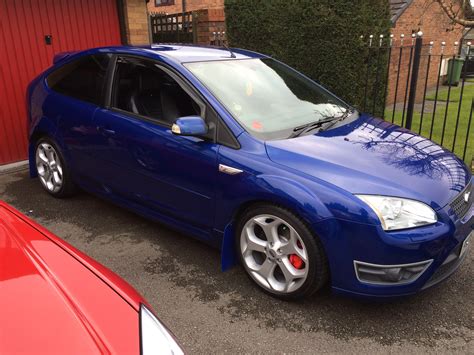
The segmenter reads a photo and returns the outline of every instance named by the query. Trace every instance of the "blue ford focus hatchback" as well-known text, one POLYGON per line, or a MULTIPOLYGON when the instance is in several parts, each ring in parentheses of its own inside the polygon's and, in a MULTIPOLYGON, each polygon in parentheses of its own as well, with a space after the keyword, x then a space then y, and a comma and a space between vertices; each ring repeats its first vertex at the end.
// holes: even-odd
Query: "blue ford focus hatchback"
POLYGON ((474 228, 473 179, 465 164, 444 148, 407 130, 359 112, 308 78, 280 62, 250 51, 188 46, 163 45, 143 48, 113 47, 57 55, 53 66, 33 81, 28 88, 30 170, 47 192, 56 197, 69 196, 79 187, 139 213, 192 235, 222 250, 222 268, 227 269, 238 259, 249 276, 263 290, 276 297, 290 299, 309 296, 329 282, 334 291, 364 297, 393 297, 412 294, 441 282, 455 271, 465 257, 474 228))

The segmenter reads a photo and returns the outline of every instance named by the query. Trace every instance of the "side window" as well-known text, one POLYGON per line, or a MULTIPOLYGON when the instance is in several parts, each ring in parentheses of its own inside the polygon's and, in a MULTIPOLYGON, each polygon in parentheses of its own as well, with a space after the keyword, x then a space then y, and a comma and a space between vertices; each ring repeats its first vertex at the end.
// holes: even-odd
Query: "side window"
POLYGON ((47 81, 48 86, 53 90, 61 94, 98 105, 102 103, 103 94, 106 81, 106 74, 111 55, 107 54, 99 54, 82 57, 70 63, 63 65, 48 76, 47 81))
POLYGON ((201 111, 200 107, 173 78, 150 61, 129 57, 131 58, 119 58, 117 62, 114 83, 114 88, 112 94, 112 107, 135 114, 156 120, 168 125, 173 124, 177 118, 185 116, 196 115, 201 115, 201 111))

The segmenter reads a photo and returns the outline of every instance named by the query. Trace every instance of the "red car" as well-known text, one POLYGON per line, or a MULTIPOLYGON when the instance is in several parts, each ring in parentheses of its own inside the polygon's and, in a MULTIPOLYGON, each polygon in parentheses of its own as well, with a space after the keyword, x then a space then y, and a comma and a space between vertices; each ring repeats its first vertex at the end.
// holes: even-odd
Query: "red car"
POLYGON ((26 353, 71 354, 113 353, 118 354, 182 354, 182 350, 168 331, 153 314, 145 300, 128 284, 112 272, 6 204, 0 201, 0 354, 26 353))

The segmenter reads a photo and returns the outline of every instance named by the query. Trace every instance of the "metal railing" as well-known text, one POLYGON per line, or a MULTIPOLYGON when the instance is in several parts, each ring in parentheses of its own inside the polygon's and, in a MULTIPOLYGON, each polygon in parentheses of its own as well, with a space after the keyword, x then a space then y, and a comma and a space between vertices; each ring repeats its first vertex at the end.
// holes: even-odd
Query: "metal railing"
POLYGON ((421 32, 406 39, 404 35, 397 39, 380 35, 377 39, 372 35, 367 38, 361 37, 367 47, 367 54, 365 70, 365 80, 363 106, 361 110, 414 131, 438 143, 455 153, 469 164, 472 160, 474 148, 474 129, 472 121, 474 105, 474 72, 469 69, 474 63, 474 56, 470 54, 472 44, 468 43, 462 48, 464 53, 462 60, 459 56, 459 43, 448 44, 444 42, 435 42, 423 43, 423 36, 421 32), (453 55, 446 55, 448 45, 453 55), (457 83, 456 74, 460 69, 461 74, 457 83))

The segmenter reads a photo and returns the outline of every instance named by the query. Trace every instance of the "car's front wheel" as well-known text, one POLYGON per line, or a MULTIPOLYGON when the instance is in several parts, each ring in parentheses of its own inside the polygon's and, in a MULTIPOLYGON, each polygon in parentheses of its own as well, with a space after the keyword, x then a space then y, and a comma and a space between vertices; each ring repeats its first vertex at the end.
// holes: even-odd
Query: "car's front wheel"
POLYGON ((49 193, 55 197, 65 197, 75 193, 75 185, 71 178, 63 157, 59 149, 55 143, 48 138, 41 138, 36 145, 35 159, 36 161, 36 167, 39 179, 44 189, 49 193))
POLYGON ((291 212, 281 207, 270 205, 261 205, 248 209, 241 217, 238 224, 236 237, 242 263, 248 275, 265 291, 276 297, 284 299, 293 299, 307 297, 321 288, 328 279, 328 269, 326 256, 319 240, 309 229, 303 221, 291 212))

